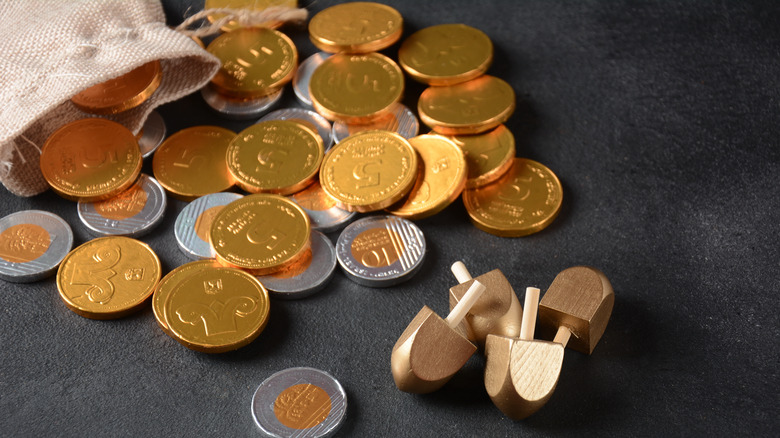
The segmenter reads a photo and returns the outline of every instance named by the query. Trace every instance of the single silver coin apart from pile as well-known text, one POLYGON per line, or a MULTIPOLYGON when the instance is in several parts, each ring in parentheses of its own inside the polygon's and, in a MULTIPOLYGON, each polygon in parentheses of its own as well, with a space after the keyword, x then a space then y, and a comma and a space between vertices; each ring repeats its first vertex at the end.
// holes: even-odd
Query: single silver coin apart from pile
POLYGON ((10 214, 0 219, 0 278, 12 282, 31 282, 43 279, 53 274, 63 259, 73 247, 73 234, 71 228, 65 221, 55 214, 38 210, 27 210, 10 214))
POLYGON ((327 372, 312 368, 298 367, 283 370, 272 375, 260 384, 252 398, 252 413, 257 426, 269 437, 293 437, 310 438, 329 437, 335 434, 344 421, 347 407, 346 393, 340 383, 327 372))

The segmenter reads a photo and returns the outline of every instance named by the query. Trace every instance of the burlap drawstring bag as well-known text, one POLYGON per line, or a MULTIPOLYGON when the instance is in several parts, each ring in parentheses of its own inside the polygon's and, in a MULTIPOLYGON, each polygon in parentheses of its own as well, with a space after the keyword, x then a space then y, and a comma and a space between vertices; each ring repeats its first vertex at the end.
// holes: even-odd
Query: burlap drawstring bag
POLYGON ((136 108, 108 118, 117 121, 137 133, 149 113, 156 107, 191 93, 206 84, 219 68, 219 61, 202 49, 189 37, 166 27, 164 14, 160 2, 155 0, 2 0, 0 4, 0 180, 9 191, 19 196, 32 196, 49 188, 39 169, 40 148, 51 133, 65 123, 92 116, 79 110, 69 99, 83 89, 116 77, 153 60, 160 60, 163 72, 161 85, 149 100, 136 108))

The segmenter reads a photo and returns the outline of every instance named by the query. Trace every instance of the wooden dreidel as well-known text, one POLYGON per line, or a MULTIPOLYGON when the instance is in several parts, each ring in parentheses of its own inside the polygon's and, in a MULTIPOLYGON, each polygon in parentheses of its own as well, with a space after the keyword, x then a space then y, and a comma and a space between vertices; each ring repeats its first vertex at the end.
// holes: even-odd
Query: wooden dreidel
POLYGON ((391 367, 394 380, 399 390, 415 393, 427 393, 435 391, 445 384, 466 362, 478 348, 456 329, 466 314, 485 290, 485 286, 476 280, 445 320, 441 318, 425 305, 413 319, 399 338, 392 350, 391 359, 391 367))
POLYGON ((464 264, 459 261, 452 265, 451 270, 460 284, 450 288, 450 309, 455 308, 470 286, 476 280, 485 285, 486 291, 469 312, 465 319, 465 327, 468 338, 484 348, 487 335, 494 334, 514 338, 519 336, 523 311, 516 294, 506 278, 500 270, 496 269, 481 275, 473 279, 464 264))
POLYGON ((528 287, 526 291, 522 327, 519 339, 490 334, 487 338, 485 350, 486 354, 485 383, 486 391, 495 405, 508 417, 514 419, 523 419, 536 412, 549 400, 558 382, 564 355, 564 346, 559 343, 535 340, 533 336, 539 299, 539 289, 528 287))
POLYGON ((608 278, 600 271, 592 267, 578 266, 566 269, 557 275, 539 304, 539 324, 544 329, 557 332, 554 340, 570 348, 587 354, 591 353, 603 334, 609 320, 614 304, 614 293, 608 278))

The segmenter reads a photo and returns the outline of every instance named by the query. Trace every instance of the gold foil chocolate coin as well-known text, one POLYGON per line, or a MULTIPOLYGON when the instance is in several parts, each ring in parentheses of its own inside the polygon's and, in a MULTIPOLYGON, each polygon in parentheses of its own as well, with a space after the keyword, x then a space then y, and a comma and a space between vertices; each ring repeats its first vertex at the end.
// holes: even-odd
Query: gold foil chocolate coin
POLYGON ((152 294, 161 274, 161 266, 158 257, 147 244, 128 237, 112 236, 92 240, 78 247, 69 253, 62 262, 56 275, 56 284, 61 297, 68 308, 82 316, 94 319, 109 319, 121 317, 138 310, 152 294))
POLYGON ((514 91, 510 85, 501 79, 486 74, 470 81, 447 87, 430 87, 423 91, 418 102, 418 112, 422 121, 438 133, 449 135, 477 134, 491 130, 507 120, 513 112, 516 104, 514 91))
POLYGON ((219 267, 203 266, 186 272, 185 278, 166 284, 167 291, 160 290, 165 295, 163 310, 168 334, 185 346, 194 350, 209 353, 218 353, 233 350, 249 344, 260 334, 267 324, 270 307, 268 292, 254 276, 238 269, 219 267))
POLYGON ((160 280, 154 291, 152 299, 152 307, 155 318, 163 331, 172 336, 167 323, 164 306, 169 295, 180 282, 186 279, 195 271, 208 267, 221 267, 214 259, 210 260, 201 260, 188 263, 173 269, 160 280))
POLYGON ((500 125, 492 131, 477 135, 453 136, 449 138, 462 149, 465 154, 468 170, 466 188, 474 188, 482 186, 494 181, 499 178, 511 167, 516 151, 514 137, 509 129, 504 125, 500 125))
POLYGON ((310 222, 305 212, 294 202, 281 196, 268 194, 256 194, 244 197, 225 206, 214 218, 209 236, 218 262, 223 265, 245 269, 255 275, 266 275, 277 271, 296 261, 310 245, 310 222))
POLYGON ((110 198, 131 186, 140 173, 142 162, 142 157, 135 136, 125 127, 115 122, 99 118, 91 118, 74 121, 63 126, 52 134, 46 141, 42 149, 40 160, 41 172, 56 194, 70 200, 97 201, 110 198))
POLYGON ((366 131, 351 136, 334 146, 325 157, 320 172, 320 183, 324 190, 335 200, 340 208, 350 211, 365 212, 379 210, 390 206, 407 195, 416 181, 418 161, 417 154, 406 139, 397 134, 386 131, 366 131))
POLYGON ((266 192, 286 195, 299 191, 308 185, 315 179, 324 155, 322 138, 313 130, 293 120, 271 120, 252 125, 237 135, 227 148, 227 167, 239 187, 251 193, 266 192))
POLYGON ((253 98, 273 93, 292 79, 297 65, 297 51, 292 41, 285 35, 278 31, 266 28, 242 28, 223 34, 209 44, 207 51, 221 60, 222 66, 210 82, 220 93, 241 98, 253 98))
POLYGON ((521 158, 515 158, 512 166, 507 173, 494 183, 478 188, 464 191, 463 201, 472 222, 475 226, 489 233, 504 237, 520 237, 540 231, 549 225, 558 215, 562 202, 563 195, 561 183, 557 177, 550 169, 538 162, 521 158))
POLYGON ((425 28, 412 34, 404 41, 399 50, 399 63, 404 70, 417 81, 437 86, 452 85, 473 79, 483 74, 491 64, 493 57, 493 45, 489 38, 484 32, 464 24, 443 24, 425 28))
POLYGON ((385 56, 377 53, 371 53, 362 55, 334 55, 324 61, 312 74, 309 85, 310 97, 315 110, 330 120, 339 120, 348 123, 368 123, 386 115, 401 98, 404 87, 403 75, 397 64, 385 56))
POLYGON ((81 110, 88 113, 104 115, 114 114, 125 111, 140 105, 150 97, 161 83, 162 73, 160 62, 156 60, 145 64, 121 76, 93 86, 82 91, 71 98, 71 102, 81 110))
POLYGON ((226 162, 226 152, 230 143, 236 136, 235 132, 216 126, 196 126, 179 131, 165 140, 153 157, 153 173, 158 182, 173 196, 179 199, 189 201, 204 195, 229 190, 234 184, 234 179, 228 170, 226 162))
POLYGON ((402 33, 403 18, 398 11, 389 6, 371 2, 351 2, 329 7, 315 15, 309 23, 309 32, 310 38, 314 45, 325 52, 336 53, 366 53, 381 50, 397 42, 402 33))
POLYGON ((409 195, 401 205, 392 207, 387 211, 394 215, 413 220, 420 219, 431 216, 441 211, 458 198, 465 186, 466 180, 466 163, 462 151, 451 141, 444 137, 436 135, 422 135, 409 139, 410 143, 422 160, 422 164, 419 168, 417 180, 409 195))

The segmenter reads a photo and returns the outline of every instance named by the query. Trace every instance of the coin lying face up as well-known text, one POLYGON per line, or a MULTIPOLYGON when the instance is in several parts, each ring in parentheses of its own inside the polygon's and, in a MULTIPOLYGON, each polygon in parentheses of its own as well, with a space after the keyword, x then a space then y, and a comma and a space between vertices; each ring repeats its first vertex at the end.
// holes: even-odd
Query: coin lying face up
POLYGON ((258 427, 266 434, 273 437, 329 437, 336 433, 342 424, 346 415, 347 405, 346 393, 340 383, 328 373, 314 368, 298 367, 284 370, 271 375, 257 389, 252 400, 252 413, 258 427))
POLYGON ((371 216, 359 220, 346 227, 339 237, 336 246, 337 255, 339 263, 349 278, 357 283, 372 287, 386 287, 398 284, 411 278, 422 265, 426 249, 426 242, 422 232, 412 221, 392 216, 371 216))
POLYGON ((303 298, 322 290, 330 280, 335 272, 336 262, 335 248, 328 237, 318 231, 311 231, 311 246, 299 260, 286 268, 273 274, 257 278, 268 289, 273 297, 285 299, 294 299, 303 298))
POLYGON ((116 196, 105 201, 89 202, 79 201, 78 206, 78 213, 82 222, 93 234, 104 235, 120 235, 137 237, 147 233, 161 221, 166 207, 166 194, 161 185, 153 178, 142 174, 133 186, 116 196))
POLYGON ((210 244, 208 234, 214 218, 227 204, 243 197, 243 195, 230 192, 222 192, 201 196, 190 203, 178 214, 174 227, 174 232, 177 242, 185 255, 193 259, 215 258, 215 253, 210 244))
POLYGON ((30 282, 39 280, 53 274, 59 264, 71 249, 73 242, 73 234, 68 224, 58 216, 48 212, 37 210, 29 210, 13 213, 0 220, 0 278, 7 281, 16 282, 30 282))

